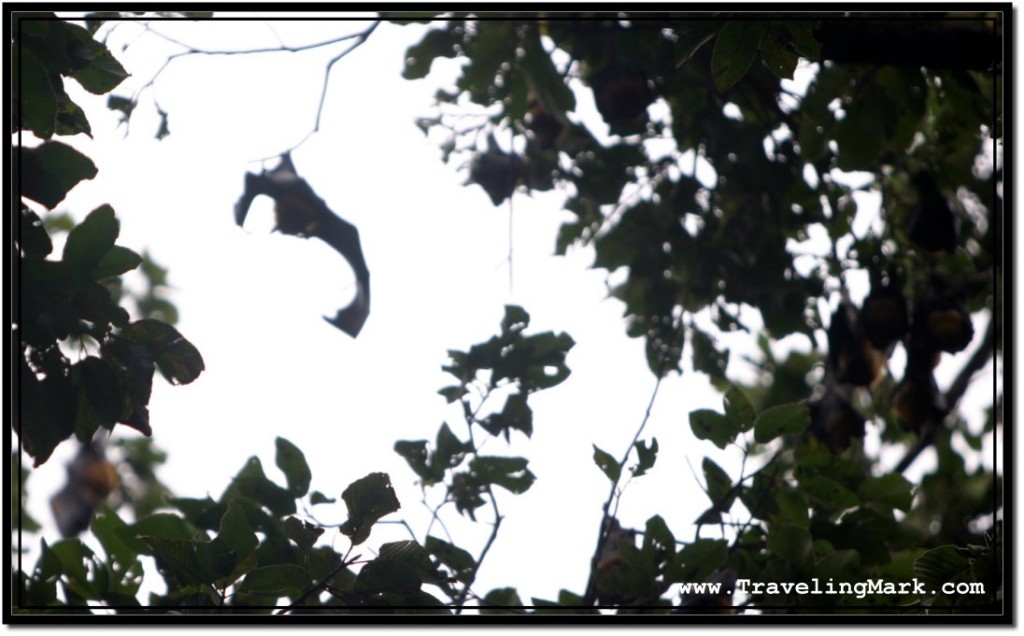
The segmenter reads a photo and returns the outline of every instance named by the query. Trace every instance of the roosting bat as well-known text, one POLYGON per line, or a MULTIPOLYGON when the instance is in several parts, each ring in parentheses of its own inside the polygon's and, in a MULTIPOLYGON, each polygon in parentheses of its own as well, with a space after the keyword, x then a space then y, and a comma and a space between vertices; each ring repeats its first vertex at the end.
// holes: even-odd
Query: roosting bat
POLYGON ((260 195, 267 195, 275 201, 276 229, 285 234, 305 238, 317 236, 337 251, 348 261, 355 273, 357 284, 356 296, 348 306, 339 310, 334 318, 324 317, 327 321, 353 338, 358 335, 369 313, 369 273, 363 254, 357 228, 334 214, 314 192, 308 183, 297 174, 288 153, 281 155, 281 163, 273 170, 259 174, 247 173, 245 177, 244 192, 235 207, 235 221, 242 226, 253 200, 260 195))

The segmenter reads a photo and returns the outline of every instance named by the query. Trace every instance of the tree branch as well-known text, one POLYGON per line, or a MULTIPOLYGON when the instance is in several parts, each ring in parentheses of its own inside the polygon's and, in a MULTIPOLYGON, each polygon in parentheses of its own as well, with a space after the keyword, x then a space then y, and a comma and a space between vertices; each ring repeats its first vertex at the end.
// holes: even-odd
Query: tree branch
MULTIPOLYGON (((596 579, 595 575, 603 547, 607 539, 608 530, 610 526, 609 521, 612 516, 610 510, 617 492, 618 480, 611 485, 609 496, 602 507, 603 513, 600 525, 598 541, 591 559, 590 568, 587 585, 582 604, 587 607, 593 605, 596 599, 596 579)), ((643 431, 650 417, 652 409, 665 373, 663 368, 658 376, 643 418, 632 440, 619 463, 620 473, 628 460, 629 456, 643 431)), ((666 366, 663 361, 662 367, 666 366)))

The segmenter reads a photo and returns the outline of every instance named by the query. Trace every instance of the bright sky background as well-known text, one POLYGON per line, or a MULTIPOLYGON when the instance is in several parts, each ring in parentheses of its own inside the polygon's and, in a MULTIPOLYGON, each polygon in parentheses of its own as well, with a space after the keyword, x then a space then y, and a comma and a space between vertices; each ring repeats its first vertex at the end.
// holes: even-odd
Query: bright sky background
MULTIPOLYGON (((170 457, 160 476, 179 496, 217 498, 250 455, 259 455, 270 478, 284 482, 274 463, 274 437, 283 435, 304 451, 314 476, 312 487, 336 498, 349 483, 375 470, 389 473, 403 507, 400 513, 422 542, 429 519, 415 475, 392 449, 395 440, 433 439, 442 421, 465 439, 462 415, 435 392, 452 382, 441 370, 448 349, 464 349, 496 333, 505 303, 521 304, 532 316, 530 331, 566 331, 577 341, 567 361, 574 374, 563 384, 530 399, 535 414, 532 440, 516 434, 510 450, 500 438, 487 442, 487 453, 525 455, 538 481, 525 496, 500 496, 504 526, 473 587, 481 596, 496 586, 517 586, 522 597, 554 598, 562 587, 582 594, 609 484, 592 460, 593 443, 619 458, 634 436, 656 383, 644 361, 642 341, 625 337, 621 302, 608 298, 604 272, 591 270, 592 250, 574 248, 567 257, 552 257, 557 227, 567 219, 558 192, 517 197, 496 209, 479 186, 463 187, 467 173, 441 163, 436 140, 428 140, 414 124, 416 117, 431 114, 431 98, 441 79, 409 82, 401 77, 405 47, 418 41, 426 27, 383 24, 366 43, 333 67, 321 129, 292 154, 296 168, 335 212, 358 226, 371 274, 372 308, 359 339, 351 339, 321 319, 346 304, 354 291, 352 274, 339 255, 318 241, 271 234, 270 201, 258 199, 245 230, 236 227, 232 213, 246 171, 259 171, 259 159, 277 155, 312 131, 326 63, 344 44, 313 51, 239 56, 191 56, 173 61, 141 99, 127 137, 102 97, 89 96, 70 81, 67 88, 88 113, 95 137, 72 140, 98 164, 99 177, 77 187, 60 208, 79 217, 108 201, 121 219, 121 244, 141 252, 145 248, 169 273, 181 319, 176 327, 201 350, 207 369, 195 383, 178 388, 156 379, 150 407, 155 441, 170 457), (158 142, 154 95, 169 116, 171 136, 158 142), (509 213, 513 229, 513 287, 509 290, 509 213)), ((661 450, 653 472, 629 485, 619 511, 624 526, 641 528, 649 515, 662 514, 679 540, 693 540, 693 521, 708 505, 696 477, 707 454, 738 476, 736 449, 724 452, 691 436, 687 413, 694 408, 721 408, 721 399, 701 375, 688 371, 663 382, 643 439, 657 437, 661 450)), ((197 47, 229 49, 306 43, 361 30, 366 24, 339 22, 153 22, 153 28, 197 47)), ((110 48, 133 76, 114 92, 126 96, 150 78, 169 53, 179 50, 133 24, 117 27, 110 48)), ((67 443, 28 481, 32 515, 49 523, 48 495, 64 481, 64 462, 75 450, 67 443)), ((441 514, 458 544, 477 554, 489 531, 490 508, 480 509, 481 524, 468 523, 449 506, 441 514)), ((376 527, 367 546, 409 537, 402 527, 376 527)), ((346 518, 340 503, 313 509, 318 521, 338 524, 346 518)), ((734 359, 754 351, 750 343, 730 339, 734 359)), ((432 504, 443 497, 443 485, 427 493, 432 504)), ((342 552, 348 541, 329 530, 342 552)), ((453 64, 435 63, 451 77, 453 64)), ((114 436, 136 435, 120 425, 114 436)))

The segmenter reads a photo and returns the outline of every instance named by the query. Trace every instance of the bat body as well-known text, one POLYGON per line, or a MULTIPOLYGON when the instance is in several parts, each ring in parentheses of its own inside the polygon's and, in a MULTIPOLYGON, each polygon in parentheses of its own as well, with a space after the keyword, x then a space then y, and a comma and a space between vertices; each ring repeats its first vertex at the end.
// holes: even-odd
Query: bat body
POLYGON ((317 196, 309 184, 296 173, 289 155, 285 153, 279 166, 271 171, 258 174, 249 173, 245 174, 244 191, 234 210, 236 223, 242 227, 253 200, 263 194, 274 200, 277 229, 284 234, 305 238, 316 237, 328 244, 346 259, 355 273, 357 285, 356 297, 349 305, 339 310, 333 318, 325 317, 327 321, 353 338, 358 335, 369 313, 369 272, 363 255, 358 229, 332 212, 321 198, 317 196))

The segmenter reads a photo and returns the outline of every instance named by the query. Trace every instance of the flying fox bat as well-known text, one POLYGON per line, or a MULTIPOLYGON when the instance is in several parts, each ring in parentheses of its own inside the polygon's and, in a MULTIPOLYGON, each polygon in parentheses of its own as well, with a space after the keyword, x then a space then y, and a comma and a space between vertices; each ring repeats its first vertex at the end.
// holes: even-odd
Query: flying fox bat
POLYGON ((235 206, 235 221, 241 227, 253 201, 259 194, 268 196, 275 201, 276 229, 286 234, 303 238, 318 237, 342 255, 354 270, 357 284, 356 296, 349 305, 339 310, 334 318, 324 316, 325 320, 355 339, 369 314, 369 273, 363 254, 357 228, 332 212, 306 181, 298 175, 288 153, 281 154, 281 162, 275 169, 258 174, 246 173, 243 194, 235 206))

